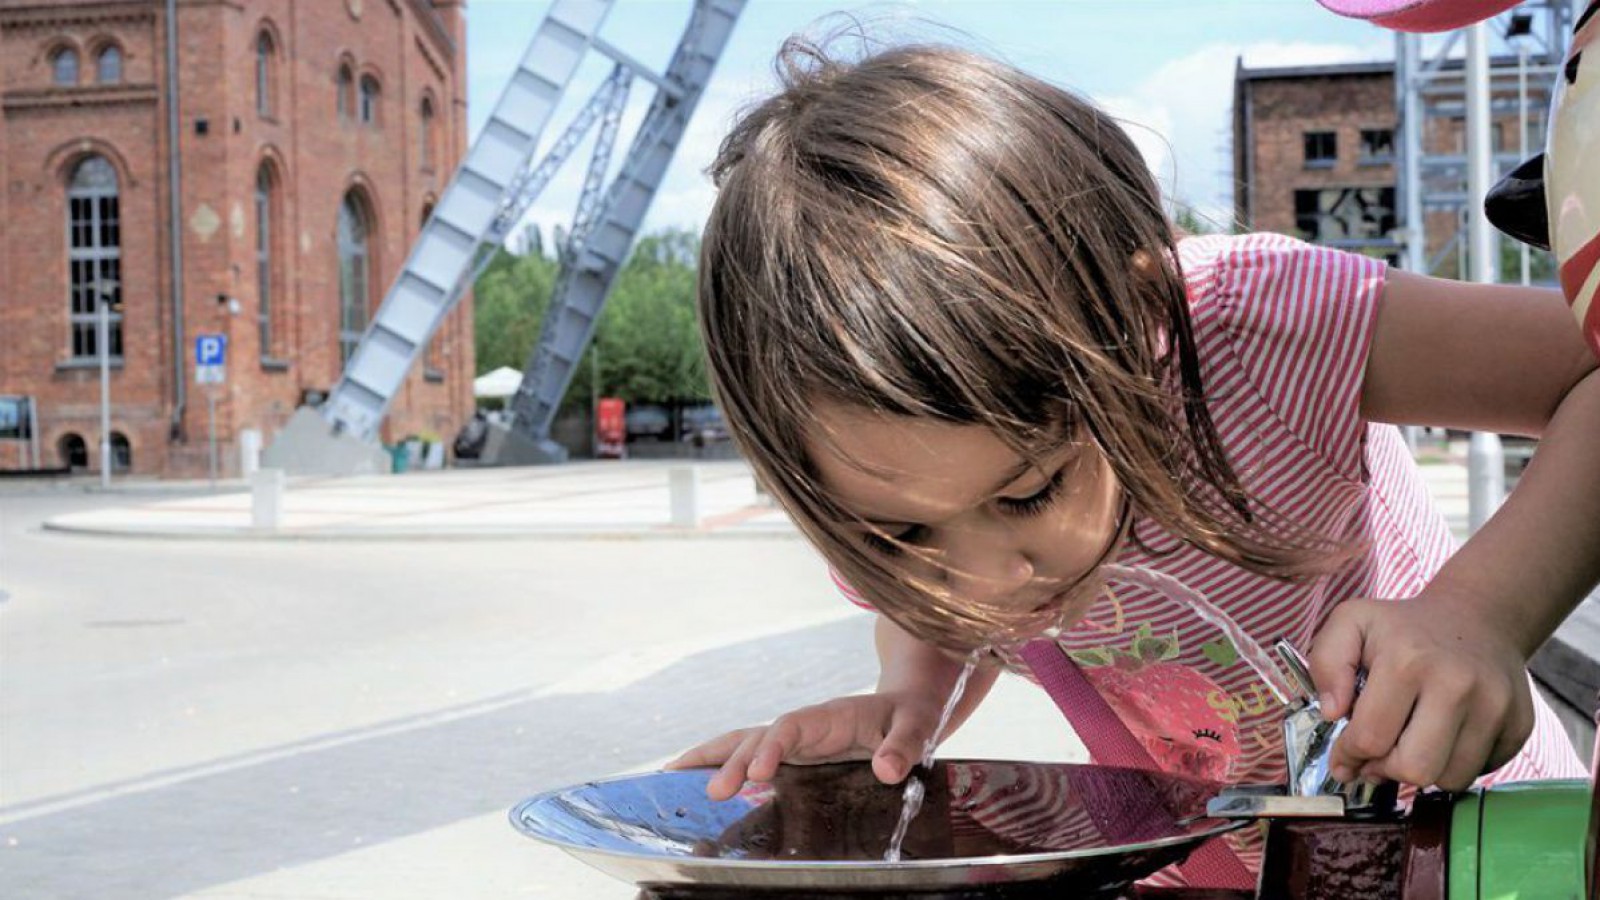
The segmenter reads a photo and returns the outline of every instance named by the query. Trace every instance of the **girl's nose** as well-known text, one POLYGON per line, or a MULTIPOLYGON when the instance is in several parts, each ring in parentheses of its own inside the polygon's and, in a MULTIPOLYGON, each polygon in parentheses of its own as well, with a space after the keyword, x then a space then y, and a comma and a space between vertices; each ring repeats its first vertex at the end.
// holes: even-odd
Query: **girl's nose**
POLYGON ((979 603, 992 604, 1003 601, 1019 592, 1034 578, 1034 567, 1026 554, 1013 541, 982 541, 973 536, 964 536, 951 541, 945 549, 946 578, 957 595, 979 603))

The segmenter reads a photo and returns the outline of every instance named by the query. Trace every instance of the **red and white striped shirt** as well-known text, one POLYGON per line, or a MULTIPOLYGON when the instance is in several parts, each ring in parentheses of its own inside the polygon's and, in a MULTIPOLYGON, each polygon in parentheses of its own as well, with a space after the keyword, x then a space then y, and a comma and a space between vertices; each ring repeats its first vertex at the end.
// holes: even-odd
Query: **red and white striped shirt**
MULTIPOLYGON (((1125 541, 1114 562, 1164 572, 1209 597, 1264 647, 1283 637, 1304 648, 1334 605, 1354 597, 1407 598, 1419 593, 1456 549, 1446 521, 1436 509, 1397 428, 1363 421, 1359 408, 1364 370, 1384 284, 1383 262, 1277 235, 1188 237, 1179 244, 1209 407, 1226 453, 1246 488, 1269 506, 1323 534, 1356 536, 1366 542, 1365 554, 1338 573, 1306 583, 1289 583, 1254 574, 1180 542, 1148 521, 1135 524, 1139 541, 1125 541)), ((1091 681, 1160 766, 1175 773, 1237 783, 1284 783, 1286 776, 1281 746, 1282 707, 1222 635, 1184 606, 1144 588, 1112 584, 1107 594, 1062 640, 1091 681)), ((1534 734, 1516 757, 1481 782, 1584 776, 1584 769, 1553 712, 1536 694, 1534 734)), ((1235 846, 1253 869, 1260 865, 1257 842, 1246 839, 1235 846)))

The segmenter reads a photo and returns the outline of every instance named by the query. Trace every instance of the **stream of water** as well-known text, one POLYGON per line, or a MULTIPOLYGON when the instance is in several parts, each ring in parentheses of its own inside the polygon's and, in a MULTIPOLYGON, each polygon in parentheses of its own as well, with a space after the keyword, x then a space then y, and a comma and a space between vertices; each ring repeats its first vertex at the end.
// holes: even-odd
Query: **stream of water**
MULTIPOLYGON (((901 815, 884 856, 885 862, 900 862, 903 842, 912 821, 921 810, 926 789, 924 784, 915 767, 906 780, 901 815)), ((931 766, 939 738, 944 731, 984 650, 973 650, 956 681, 942 711, 935 730, 925 743, 919 763, 920 768, 924 770, 931 766)))
MULTIPOLYGON (((1266 650, 1234 620, 1200 593, 1171 576, 1149 569, 1107 564, 1101 570, 1106 579, 1147 588, 1188 606, 1202 619, 1225 634, 1243 661, 1253 669, 1282 704, 1289 705, 1297 694, 1266 650)), ((901 815, 884 856, 886 862, 900 862, 903 842, 911 823, 921 809, 926 789, 915 767, 905 783, 901 815)), ((964 692, 967 683, 985 649, 979 649, 970 655, 945 704, 937 727, 924 746, 919 768, 925 772, 931 765, 938 741, 964 692)))

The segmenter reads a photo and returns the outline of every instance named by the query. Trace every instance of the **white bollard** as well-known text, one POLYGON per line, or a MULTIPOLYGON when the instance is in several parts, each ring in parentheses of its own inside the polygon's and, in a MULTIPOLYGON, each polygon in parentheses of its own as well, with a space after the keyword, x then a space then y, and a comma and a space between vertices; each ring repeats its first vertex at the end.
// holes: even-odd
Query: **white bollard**
POLYGON ((240 457, 240 477, 249 482, 260 467, 260 460, 263 442, 261 430, 253 429, 241 429, 238 434, 238 442, 240 457))
POLYGON ((699 525, 700 515, 698 494, 699 482, 699 469, 691 467, 674 467, 669 470, 669 487, 671 518, 671 524, 676 527, 693 528, 699 525))
POLYGON ((1473 432, 1470 437, 1468 452, 1468 481, 1469 497, 1468 534, 1475 533, 1497 510, 1505 496, 1505 469, 1503 448, 1499 436, 1493 433, 1473 432))
POLYGON ((267 468, 257 470, 251 478, 252 492, 251 505, 252 527, 258 530, 277 530, 280 526, 286 482, 284 470, 267 468))

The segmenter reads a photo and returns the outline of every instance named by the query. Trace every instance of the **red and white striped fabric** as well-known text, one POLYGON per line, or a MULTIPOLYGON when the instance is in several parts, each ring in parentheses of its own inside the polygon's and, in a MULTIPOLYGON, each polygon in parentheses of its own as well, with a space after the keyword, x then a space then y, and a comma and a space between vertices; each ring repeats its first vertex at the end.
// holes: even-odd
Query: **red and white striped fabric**
MULTIPOLYGON (((1277 235, 1189 237, 1179 245, 1210 408, 1225 450, 1247 488, 1272 507, 1324 533, 1357 535, 1366 541, 1367 553, 1341 572, 1309 583, 1285 583, 1251 573, 1179 542, 1147 521, 1135 524, 1139 540, 1125 542, 1115 562, 1164 572, 1208 596, 1264 647, 1284 636, 1304 648, 1333 606, 1353 597, 1406 598, 1418 593, 1454 551, 1454 541, 1396 427, 1365 422, 1358 411, 1363 374, 1384 283, 1383 262, 1277 235)), ((1283 779, 1279 705, 1224 637, 1185 607, 1141 587, 1115 585, 1061 642, 1159 765, 1178 774, 1237 783, 1281 783, 1283 779)), ((1580 776, 1587 774, 1553 712, 1535 694, 1536 726, 1522 752, 1481 783, 1580 776)), ((1248 865, 1259 867, 1259 844, 1252 830, 1233 843, 1248 865)))

